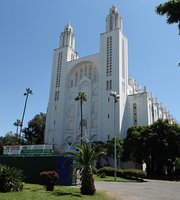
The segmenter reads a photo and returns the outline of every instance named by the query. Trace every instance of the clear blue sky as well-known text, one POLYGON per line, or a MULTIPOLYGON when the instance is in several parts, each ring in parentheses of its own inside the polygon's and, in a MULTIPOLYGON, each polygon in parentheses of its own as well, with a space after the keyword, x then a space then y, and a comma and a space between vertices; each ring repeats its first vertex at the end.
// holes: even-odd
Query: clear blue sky
POLYGON ((135 78, 142 87, 146 85, 151 92, 162 102, 175 117, 180 122, 180 68, 176 67, 180 59, 180 37, 178 33, 177 25, 166 25, 166 18, 156 15, 155 10, 155 6, 164 1, 162 0, 70 0, 0 0, 0 101, 0 135, 3 135, 10 131, 15 132, 16 128, 12 125, 17 119, 21 119, 25 98, 23 95, 25 88, 31 88, 34 94, 29 97, 25 118, 24 125, 36 115, 41 112, 46 112, 48 100, 50 83, 53 49, 58 48, 59 42, 59 35, 69 21, 73 26, 76 39, 76 50, 81 57, 99 52, 100 34, 105 31, 105 18, 112 4, 116 5, 123 19, 124 33, 127 36, 129 44, 129 72, 130 76, 135 78))

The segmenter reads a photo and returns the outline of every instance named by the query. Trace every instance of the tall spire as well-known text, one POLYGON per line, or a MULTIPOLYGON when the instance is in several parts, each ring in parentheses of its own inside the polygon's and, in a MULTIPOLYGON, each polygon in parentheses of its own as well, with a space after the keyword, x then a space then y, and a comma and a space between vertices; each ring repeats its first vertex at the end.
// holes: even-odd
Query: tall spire
POLYGON ((119 13, 117 8, 114 4, 111 9, 110 7, 109 14, 106 18, 106 32, 108 32, 119 28, 122 29, 122 20, 119 14, 119 13))
POLYGON ((68 23, 64 28, 64 32, 61 33, 60 38, 60 47, 70 46, 73 50, 75 46, 75 37, 73 31, 73 29, 70 23, 68 23))

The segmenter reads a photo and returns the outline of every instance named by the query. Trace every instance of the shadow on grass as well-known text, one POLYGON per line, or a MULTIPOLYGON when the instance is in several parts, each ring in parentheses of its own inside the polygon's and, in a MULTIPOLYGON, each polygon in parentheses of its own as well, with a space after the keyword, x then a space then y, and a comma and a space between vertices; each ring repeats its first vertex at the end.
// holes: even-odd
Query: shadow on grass
POLYGON ((83 197, 79 194, 76 194, 76 192, 71 193, 73 192, 53 192, 52 195, 57 196, 69 196, 73 197, 71 196, 78 197, 83 197))
POLYGON ((126 183, 139 183, 148 182, 143 179, 137 179, 139 180, 133 179, 127 179, 126 181, 118 180, 114 181, 116 180, 110 180, 106 179, 102 181, 107 182, 113 182, 126 183))

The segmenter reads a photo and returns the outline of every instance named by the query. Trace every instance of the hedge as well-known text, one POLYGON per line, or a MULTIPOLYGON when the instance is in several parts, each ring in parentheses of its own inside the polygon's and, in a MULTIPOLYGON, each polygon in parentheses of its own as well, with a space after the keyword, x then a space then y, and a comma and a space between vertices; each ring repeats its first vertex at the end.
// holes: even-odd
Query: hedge
MULTIPOLYGON (((117 178, 118 177, 120 177, 128 179, 132 179, 141 180, 146 177, 146 172, 142 171, 143 170, 133 169, 124 170, 120 169, 116 169, 117 178)), ((102 167, 104 168, 100 168, 97 172, 98 175, 104 174, 108 176, 114 176, 114 171, 116 170, 112 167, 102 167)))

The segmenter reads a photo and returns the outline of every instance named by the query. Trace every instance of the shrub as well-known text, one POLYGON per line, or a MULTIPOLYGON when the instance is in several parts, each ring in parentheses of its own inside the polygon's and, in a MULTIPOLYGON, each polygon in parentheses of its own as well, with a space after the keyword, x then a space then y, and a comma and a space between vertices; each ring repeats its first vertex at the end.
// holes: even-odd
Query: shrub
POLYGON ((117 173, 116 171, 117 175, 117 177, 123 177, 124 175, 124 170, 120 169, 117 169, 117 173))
POLYGON ((144 171, 136 169, 130 169, 128 170, 124 170, 123 173, 123 177, 125 178, 132 179, 136 179, 136 180, 145 178, 146 177, 146 173, 144 171))
POLYGON ((45 186, 47 191, 52 191, 54 190, 54 186, 59 178, 59 176, 56 171, 44 171, 40 173, 40 178, 41 184, 45 186))
POLYGON ((100 168, 97 172, 98 174, 102 174, 103 173, 107 175, 108 176, 113 176, 114 174, 114 168, 112 167, 102 167, 104 168, 100 168))
POLYGON ((23 186, 23 185, 22 181, 23 177, 22 171, 12 167, 8 167, 6 166, 0 165, 0 192, 5 192, 18 191, 22 190, 23 186))
MULTIPOLYGON (((124 170, 120 169, 116 169, 117 178, 118 177, 120 177, 130 179, 135 179, 137 180, 142 179, 146 177, 146 173, 144 171, 136 169, 124 170)), ((104 174, 108 176, 114 176, 114 171, 116 170, 112 167, 104 167, 98 170, 98 175, 101 176, 99 175, 104 174)))
POLYGON ((106 176, 106 174, 102 172, 102 173, 99 174, 100 179, 101 178, 105 178, 106 176))

